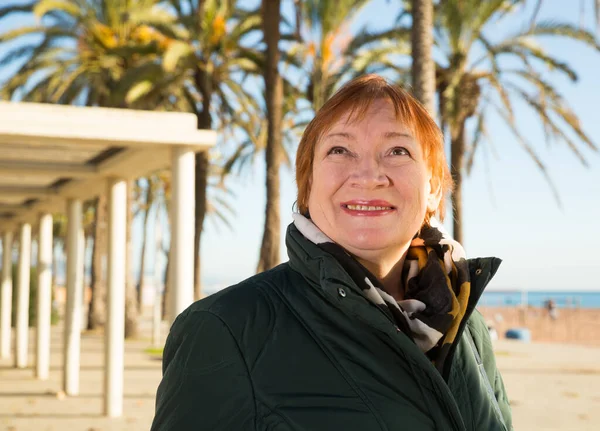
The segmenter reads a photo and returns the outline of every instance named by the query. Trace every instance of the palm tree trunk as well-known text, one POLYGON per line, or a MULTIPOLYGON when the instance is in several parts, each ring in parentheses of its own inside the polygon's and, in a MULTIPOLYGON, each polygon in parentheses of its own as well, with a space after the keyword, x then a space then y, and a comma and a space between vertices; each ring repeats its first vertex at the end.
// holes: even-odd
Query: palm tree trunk
POLYGON ((266 93, 266 102, 268 122, 268 128, 267 143, 265 152, 266 164, 266 198, 265 221, 260 256, 257 268, 258 273, 269 269, 279 264, 280 234, 280 181, 279 177, 282 143, 282 133, 281 129, 283 90, 282 79, 278 69, 280 53, 278 45, 280 38, 280 0, 263 0, 262 11, 263 15, 264 37, 266 44, 266 58, 264 70, 264 77, 266 93))
POLYGON ((93 244, 91 262, 91 297, 88 310, 87 329, 92 330, 98 329, 104 327, 106 316, 106 298, 107 290, 105 274, 103 270, 103 265, 104 259, 107 254, 107 200, 106 195, 101 195, 96 199, 95 206, 94 225, 92 232, 93 244))
POLYGON ((464 164, 465 150, 465 120, 461 120, 451 129, 451 174, 455 184, 455 188, 452 195, 453 211, 453 233, 454 239, 461 243, 463 242, 463 234, 462 187, 462 169, 464 164))
POLYGON ((57 274, 59 267, 59 260, 57 252, 56 254, 56 249, 60 242, 54 239, 52 248, 53 252, 52 266, 51 283, 52 288, 53 290, 56 285, 57 279, 57 274))
POLYGON ((126 263, 125 310, 125 338, 137 338, 139 332, 138 329, 138 311, 137 298, 133 276, 132 267, 133 250, 132 237, 133 210, 132 206, 133 200, 133 180, 127 180, 127 214, 126 237, 126 263))
POLYGON ((142 314, 144 280, 145 268, 146 247, 147 237, 147 228, 149 217, 150 209, 153 200, 152 185, 149 178, 148 181, 144 202, 145 208, 143 223, 141 252, 139 269, 140 268, 137 286, 136 288, 137 294, 138 311, 142 314))
POLYGON ((412 80, 413 90, 416 97, 425 107, 431 115, 434 115, 435 109, 435 64, 432 56, 433 38, 433 0, 411 0, 412 8, 412 17, 413 21, 411 35, 412 57, 412 80))
MULTIPOLYGON (((194 299, 198 300, 202 298, 201 272, 201 239, 204 221, 207 210, 207 192, 209 163, 208 152, 204 151, 196 154, 195 179, 195 229, 194 252, 194 263, 195 267, 194 276, 194 299)), ((204 71, 197 69, 195 76, 195 83, 202 96, 202 110, 197 113, 197 125, 199 129, 211 129, 212 125, 212 120, 210 112, 211 107, 212 87, 208 76, 204 71)))
POLYGON ((445 87, 438 82, 436 82, 436 86, 438 94, 439 117, 439 121, 440 129, 445 137, 447 131, 448 121, 447 117, 446 108, 446 100, 444 95, 444 91, 445 87))
POLYGON ((168 305, 169 305, 168 301, 168 297, 171 293, 170 288, 169 279, 170 261, 171 253, 167 251, 166 254, 166 263, 164 272, 163 277, 163 284, 164 286, 162 298, 162 310, 161 315, 163 320, 168 318, 167 312, 169 312, 168 305))
POLYGON ((301 29, 302 25, 302 9, 303 7, 302 0, 294 0, 295 21, 295 37, 296 41, 301 43, 302 41, 301 29))

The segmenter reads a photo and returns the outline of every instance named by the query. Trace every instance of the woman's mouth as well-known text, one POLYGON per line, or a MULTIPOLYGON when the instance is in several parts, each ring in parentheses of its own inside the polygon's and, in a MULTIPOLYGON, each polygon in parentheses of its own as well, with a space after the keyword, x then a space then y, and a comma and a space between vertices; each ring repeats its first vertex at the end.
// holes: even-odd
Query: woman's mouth
POLYGON ((360 216, 376 216, 385 215, 395 210, 395 207, 386 202, 372 202, 367 203, 345 203, 341 205, 342 209, 347 213, 351 215, 360 216))
POLYGON ((346 205, 344 206, 350 210, 361 211, 376 211, 389 210, 393 209, 392 207, 384 206, 376 206, 356 205, 346 205))

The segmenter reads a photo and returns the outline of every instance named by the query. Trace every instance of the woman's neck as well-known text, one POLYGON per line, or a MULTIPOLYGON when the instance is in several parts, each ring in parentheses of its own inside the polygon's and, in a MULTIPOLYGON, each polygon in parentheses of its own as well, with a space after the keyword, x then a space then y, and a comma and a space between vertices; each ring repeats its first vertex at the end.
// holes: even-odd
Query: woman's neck
POLYGON ((357 260, 366 268, 382 283, 384 290, 398 301, 404 299, 404 287, 402 281, 403 268, 407 250, 405 250, 399 259, 377 260, 378 261, 367 260, 356 256, 357 260))

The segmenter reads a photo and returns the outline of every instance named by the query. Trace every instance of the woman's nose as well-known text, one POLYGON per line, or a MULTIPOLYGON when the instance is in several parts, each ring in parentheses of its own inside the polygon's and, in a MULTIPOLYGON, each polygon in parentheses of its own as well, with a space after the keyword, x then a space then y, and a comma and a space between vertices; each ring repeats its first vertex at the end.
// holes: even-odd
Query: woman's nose
POLYGON ((389 185, 389 179, 377 160, 371 159, 363 159, 355 166, 356 170, 351 175, 352 186, 367 188, 376 188, 389 185))

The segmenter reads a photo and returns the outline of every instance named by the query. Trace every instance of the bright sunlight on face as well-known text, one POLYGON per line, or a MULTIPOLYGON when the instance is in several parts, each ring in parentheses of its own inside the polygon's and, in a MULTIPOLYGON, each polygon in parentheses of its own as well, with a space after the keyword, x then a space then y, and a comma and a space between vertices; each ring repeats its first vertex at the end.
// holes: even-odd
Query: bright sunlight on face
POLYGON ((423 223, 427 210, 436 209, 440 198, 431 192, 431 174, 419 143, 412 137, 412 133, 396 117, 392 103, 385 98, 374 102, 361 120, 344 115, 327 131, 316 147, 313 165, 312 182, 308 205, 311 218, 318 227, 335 242, 357 257, 369 260, 392 259, 406 247, 423 223))

